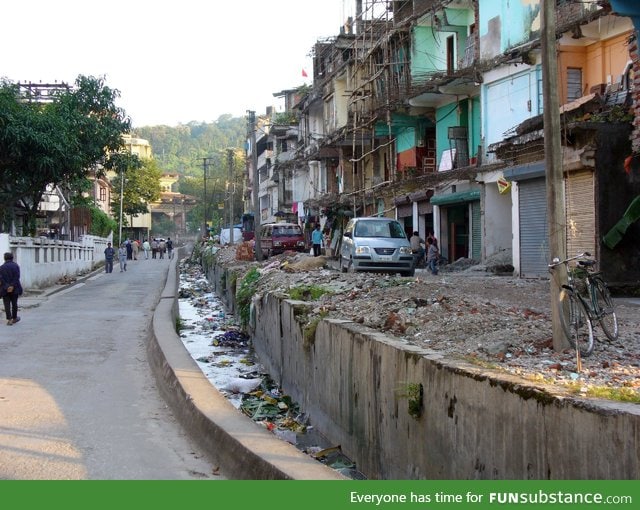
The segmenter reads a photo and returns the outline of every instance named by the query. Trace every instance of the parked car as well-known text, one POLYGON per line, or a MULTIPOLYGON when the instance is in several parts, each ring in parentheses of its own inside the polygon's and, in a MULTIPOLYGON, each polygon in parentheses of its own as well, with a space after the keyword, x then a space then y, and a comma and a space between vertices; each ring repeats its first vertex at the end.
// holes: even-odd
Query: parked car
POLYGON ((341 249, 340 266, 342 272, 352 271, 397 272, 405 276, 413 276, 415 272, 415 263, 411 248, 410 243, 401 224, 397 221, 389 218, 378 217, 352 218, 344 229, 341 249))
POLYGON ((300 226, 294 223, 269 223, 261 226, 261 236, 260 240, 263 256, 267 257, 282 253, 287 250, 292 250, 302 252, 306 252, 306 244, 304 235, 300 226))

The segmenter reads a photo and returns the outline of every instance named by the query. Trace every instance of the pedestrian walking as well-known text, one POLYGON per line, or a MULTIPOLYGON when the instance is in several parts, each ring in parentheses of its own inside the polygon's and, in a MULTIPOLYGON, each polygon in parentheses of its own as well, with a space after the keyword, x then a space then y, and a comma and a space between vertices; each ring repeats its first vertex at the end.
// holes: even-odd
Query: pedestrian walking
POLYGON ((164 258, 164 254, 166 251, 166 243, 164 239, 160 239, 158 246, 159 258, 162 259, 164 258))
POLYGON ((132 240, 133 256, 133 260, 136 261, 137 261, 140 248, 140 244, 138 240, 134 240, 133 242, 132 240))
POLYGON ((133 258, 133 248, 132 243, 128 237, 125 242, 126 253, 127 255, 127 260, 132 260, 133 258))
POLYGON ((156 259, 157 258, 158 246, 158 242, 156 238, 153 238, 151 242, 152 259, 156 259))
POLYGON ((24 292, 20 282, 20 269, 18 264, 14 262, 12 253, 8 252, 4 254, 4 262, 0 268, 0 294, 2 297, 7 321, 7 325, 13 325, 20 321, 20 317, 18 317, 18 298, 24 292))
POLYGON ((166 243, 167 252, 169 260, 170 259, 172 259, 173 253, 173 242, 170 237, 168 237, 166 243))
POLYGON ((120 272, 126 271, 127 263, 127 251, 126 244, 122 243, 119 248, 118 253, 120 268, 120 272))
POLYGON ((438 275, 438 269, 439 251, 437 246, 437 242, 434 238, 430 237, 427 240, 427 265, 430 271, 434 275, 438 275))
POLYGON ((323 233, 322 235, 320 224, 318 223, 315 230, 312 233, 312 240, 314 258, 321 255, 321 251, 323 239, 323 233))
POLYGON ((108 273, 112 273, 113 269, 113 262, 115 254, 115 250, 112 246, 110 242, 109 244, 108 242, 107 247, 104 251, 105 257, 105 272, 108 273))
POLYGON ((146 239, 145 238, 142 245, 144 252, 145 260, 148 260, 149 258, 149 252, 151 249, 151 247, 149 241, 146 239))

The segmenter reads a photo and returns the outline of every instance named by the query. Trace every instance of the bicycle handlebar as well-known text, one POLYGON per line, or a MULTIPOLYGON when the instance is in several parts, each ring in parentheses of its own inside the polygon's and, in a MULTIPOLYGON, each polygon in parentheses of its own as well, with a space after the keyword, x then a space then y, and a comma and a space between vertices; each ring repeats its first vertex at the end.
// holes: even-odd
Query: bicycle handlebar
POLYGON ((548 264, 548 268, 552 269, 560 265, 565 264, 573 260, 577 260, 578 259, 587 257, 591 257, 591 256, 590 252, 584 252, 572 257, 571 257, 561 261, 557 258, 554 258, 551 264, 548 264))

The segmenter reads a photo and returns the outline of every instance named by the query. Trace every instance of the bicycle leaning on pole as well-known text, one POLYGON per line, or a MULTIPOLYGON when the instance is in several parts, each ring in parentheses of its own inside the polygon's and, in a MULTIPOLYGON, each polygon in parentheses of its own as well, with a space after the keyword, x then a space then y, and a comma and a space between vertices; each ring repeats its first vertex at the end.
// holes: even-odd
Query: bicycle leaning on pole
POLYGON ((607 337, 612 341, 617 340, 619 332, 617 319, 611 295, 600 271, 595 271, 595 261, 589 252, 585 252, 563 260, 556 258, 548 266, 551 273, 556 274, 554 270, 563 264, 566 268, 568 281, 561 286, 559 301, 559 312, 562 329, 570 344, 583 356, 587 357, 593 352, 594 344, 593 324, 598 321, 607 337), (574 267, 568 266, 571 261, 578 261, 574 267))

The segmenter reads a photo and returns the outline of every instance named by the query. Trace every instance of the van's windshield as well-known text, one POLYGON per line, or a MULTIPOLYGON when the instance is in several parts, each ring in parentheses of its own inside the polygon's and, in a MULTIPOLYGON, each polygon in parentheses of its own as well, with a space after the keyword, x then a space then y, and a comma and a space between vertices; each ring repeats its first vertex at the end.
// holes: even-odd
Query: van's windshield
POLYGON ((298 236, 303 234, 300 228, 295 226, 290 227, 286 227, 282 226, 283 227, 274 227, 272 233, 272 237, 298 236))
POLYGON ((407 238, 401 226, 397 221, 373 220, 369 220, 367 221, 359 221, 356 225, 354 235, 357 237, 371 237, 394 238, 407 238))

